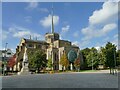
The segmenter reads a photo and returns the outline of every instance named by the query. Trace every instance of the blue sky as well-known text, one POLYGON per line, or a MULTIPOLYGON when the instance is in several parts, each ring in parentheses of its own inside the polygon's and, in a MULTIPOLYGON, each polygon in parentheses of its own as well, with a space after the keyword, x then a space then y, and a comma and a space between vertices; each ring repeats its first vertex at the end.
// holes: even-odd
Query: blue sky
MULTIPOLYGON (((118 43, 117 15, 118 13, 117 7, 117 3, 113 2, 86 2, 72 3, 68 2, 64 3, 55 2, 57 3, 53 3, 54 11, 54 20, 55 32, 57 32, 60 34, 60 38, 62 39, 71 41, 72 43, 77 45, 82 49, 86 48, 87 47, 98 47, 103 46, 105 45, 107 41, 109 41, 117 45, 118 43)), ((44 36, 46 32, 50 32, 51 30, 51 11, 52 3, 42 2, 10 2, 3 2, 2 5, 2 49, 3 47, 4 49, 6 41, 8 44, 8 48, 10 48, 14 50, 14 52, 16 47, 19 43, 21 38, 29 38, 30 35, 32 35, 32 39, 35 39, 36 37, 40 40, 44 40, 44 36)))

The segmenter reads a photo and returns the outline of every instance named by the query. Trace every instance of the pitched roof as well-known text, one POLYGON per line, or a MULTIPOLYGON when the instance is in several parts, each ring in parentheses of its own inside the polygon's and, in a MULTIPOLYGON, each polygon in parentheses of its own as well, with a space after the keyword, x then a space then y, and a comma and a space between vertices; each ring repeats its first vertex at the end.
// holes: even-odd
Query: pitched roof
POLYGON ((31 42, 38 43, 42 43, 49 44, 47 42, 42 40, 38 40, 26 39, 24 37, 25 42, 31 42))

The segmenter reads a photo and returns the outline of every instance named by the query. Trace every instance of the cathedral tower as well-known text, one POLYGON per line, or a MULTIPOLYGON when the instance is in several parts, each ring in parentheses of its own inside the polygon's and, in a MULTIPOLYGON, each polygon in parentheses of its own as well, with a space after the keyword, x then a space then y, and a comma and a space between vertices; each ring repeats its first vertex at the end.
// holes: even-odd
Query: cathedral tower
POLYGON ((59 40, 59 34, 54 32, 54 18, 53 7, 52 5, 51 18, 51 33, 46 33, 45 35, 45 39, 47 43, 52 43, 56 40, 59 40))

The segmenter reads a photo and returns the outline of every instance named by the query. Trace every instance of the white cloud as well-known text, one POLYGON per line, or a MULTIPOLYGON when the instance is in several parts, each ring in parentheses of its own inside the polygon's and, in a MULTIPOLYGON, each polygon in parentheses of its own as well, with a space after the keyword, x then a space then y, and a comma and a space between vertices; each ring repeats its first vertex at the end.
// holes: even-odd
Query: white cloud
POLYGON ((32 10, 38 7, 38 2, 28 2, 28 6, 24 9, 28 10, 32 10))
POLYGON ((9 32, 8 32, 4 30, 0 30, 0 41, 3 40, 7 39, 9 32))
POLYGON ((83 40, 89 40, 93 38, 106 36, 107 34, 111 32, 111 31, 116 29, 117 27, 117 20, 118 10, 118 6, 117 2, 105 2, 102 7, 101 9, 97 10, 96 9, 93 13, 89 18, 89 23, 88 27, 83 28, 81 31, 84 36, 82 39, 83 40))
POLYGON ((114 44, 118 46, 118 39, 115 39, 111 42, 114 44))
POLYGON ((95 10, 91 16, 89 18, 89 22, 88 27, 83 28, 81 31, 84 36, 82 39, 83 42, 87 41, 85 40, 90 41, 90 39, 101 37, 104 37, 102 36, 107 37, 102 40, 103 43, 95 46, 98 46, 96 47, 100 46, 104 46, 107 44, 105 43, 109 41, 117 45, 118 42, 117 41, 116 37, 117 37, 119 36, 115 35, 111 38, 108 36, 108 32, 109 33, 114 30, 117 30, 117 26, 118 28, 117 24, 118 8, 118 4, 115 2, 105 2, 102 7, 101 9, 97 10, 95 10))
POLYGON ((38 39, 42 39, 43 40, 44 39, 43 36, 37 33, 32 32, 31 30, 23 27, 17 26, 13 25, 15 26, 9 28, 9 32, 12 33, 13 37, 20 38, 28 38, 30 35, 35 38, 37 37, 38 39))
POLYGON ((69 31, 70 26, 68 25, 64 26, 66 27, 62 27, 62 33, 65 33, 69 31))
POLYGON ((114 23, 110 23, 112 24, 106 24, 101 31, 103 31, 100 33, 105 33, 105 34, 116 28, 118 26, 114 23))
POLYGON ((83 49, 87 47, 90 42, 91 41, 76 41, 72 42, 72 46, 73 45, 79 46, 80 49, 83 49))
POLYGON ((118 3, 116 2, 105 2, 102 7, 103 8, 99 10, 95 10, 92 15, 92 16, 89 17, 89 23, 93 25, 94 24, 104 24, 109 22, 113 22, 115 19, 116 18, 117 20, 118 7, 118 3))
POLYGON ((104 26, 103 27, 102 29, 98 29, 95 27, 90 27, 90 26, 86 28, 84 28, 80 31, 86 36, 82 39, 84 40, 88 40, 93 38, 100 37, 107 35, 107 33, 108 33, 116 28, 118 26, 114 23, 110 23, 112 24, 108 24, 104 26))
POLYGON ((10 48, 13 53, 16 53, 16 49, 10 48))
MULTIPOLYGON (((46 16, 48 17, 44 17, 41 21, 40 19, 40 23, 43 27, 47 27, 46 28, 51 26, 52 20, 52 16, 50 15, 46 16)), ((54 25, 57 25, 59 22, 59 16, 54 15, 53 18, 54 25)))
POLYGON ((116 34, 113 36, 113 40, 111 42, 117 46, 117 50, 118 48, 118 34, 116 34))
POLYGON ((64 26, 66 27, 62 27, 62 30, 60 34, 60 39, 64 39, 63 38, 69 30, 70 28, 70 26, 68 25, 64 26))
POLYGON ((50 11, 46 8, 42 8, 38 7, 39 4, 40 3, 35 0, 32 1, 26 3, 28 3, 28 4, 26 8, 25 9, 29 11, 36 9, 34 10, 47 13, 50 11))
POLYGON ((99 51, 100 51, 100 46, 96 46, 95 48, 99 51))
POLYGON ((81 44, 77 41, 74 41, 73 43, 72 41, 72 45, 80 46, 78 45, 81 44))
POLYGON ((30 31, 19 31, 13 34, 14 37, 23 38, 23 37, 31 35, 30 31))
POLYGON ((73 33, 74 38, 75 37, 79 37, 80 33, 81 32, 77 31, 73 33))
POLYGON ((80 44, 80 46, 82 49, 88 47, 88 46, 90 42, 91 41, 86 40, 85 41, 81 41, 80 44))

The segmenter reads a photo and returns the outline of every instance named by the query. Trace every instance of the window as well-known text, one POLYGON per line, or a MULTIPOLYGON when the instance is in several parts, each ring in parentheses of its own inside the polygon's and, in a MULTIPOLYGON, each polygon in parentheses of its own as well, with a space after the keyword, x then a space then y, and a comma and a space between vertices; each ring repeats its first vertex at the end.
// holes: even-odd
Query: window
POLYGON ((58 58, 58 57, 56 53, 55 54, 55 62, 58 58))

